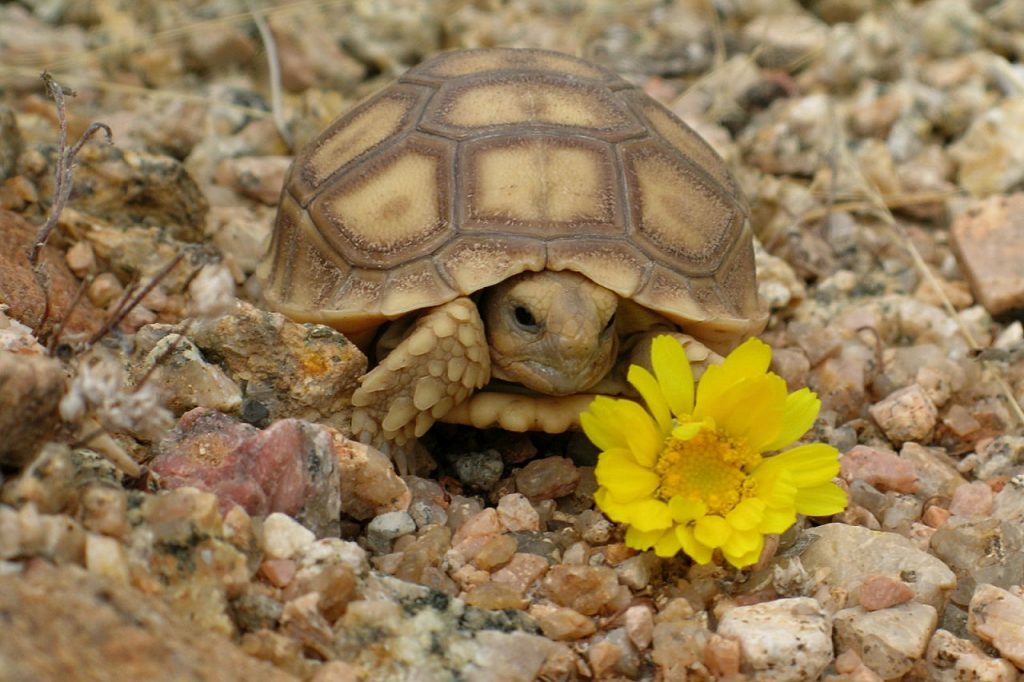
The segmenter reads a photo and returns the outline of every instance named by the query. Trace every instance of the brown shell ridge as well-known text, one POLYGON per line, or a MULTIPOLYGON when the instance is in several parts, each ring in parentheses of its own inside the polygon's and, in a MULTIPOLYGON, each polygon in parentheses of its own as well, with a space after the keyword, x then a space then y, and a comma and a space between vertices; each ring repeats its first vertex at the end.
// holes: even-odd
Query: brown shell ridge
MULTIPOLYGON (((404 118, 414 123, 410 125, 403 125, 403 129, 380 143, 370 147, 330 173, 309 196, 305 203, 299 202, 304 210, 327 189, 334 185, 341 176, 354 171, 372 161, 372 157, 384 154, 408 138, 411 134, 419 132, 419 123, 428 104, 437 93, 437 89, 427 85, 416 85, 422 90, 434 90, 408 112, 404 118)), ((367 105, 383 98, 377 96, 370 96, 357 106, 367 105)))

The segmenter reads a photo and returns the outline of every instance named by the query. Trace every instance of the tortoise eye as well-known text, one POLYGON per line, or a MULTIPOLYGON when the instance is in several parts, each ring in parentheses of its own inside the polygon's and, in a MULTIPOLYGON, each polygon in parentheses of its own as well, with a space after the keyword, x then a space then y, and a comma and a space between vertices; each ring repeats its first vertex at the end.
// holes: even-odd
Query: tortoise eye
POLYGON ((517 323, 522 327, 530 331, 535 331, 539 328, 536 320, 532 313, 526 308, 522 306, 516 306, 514 310, 514 316, 517 323))

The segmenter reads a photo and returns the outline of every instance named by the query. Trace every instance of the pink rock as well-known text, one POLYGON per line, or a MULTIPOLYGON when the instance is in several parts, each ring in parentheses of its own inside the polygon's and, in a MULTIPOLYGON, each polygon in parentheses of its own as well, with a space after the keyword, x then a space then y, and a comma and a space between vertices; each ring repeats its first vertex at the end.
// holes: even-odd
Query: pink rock
POLYGON ((347 438, 333 431, 334 452, 340 472, 341 498, 341 508, 344 513, 358 520, 366 520, 387 512, 408 510, 413 497, 407 485, 396 473, 390 459, 378 450, 347 438))
POLYGON ((584 615, 594 615, 600 612, 602 608, 618 595, 618 580, 614 571, 608 567, 572 566, 565 564, 553 566, 548 572, 543 581, 543 589, 545 596, 555 603, 572 609, 584 615))
POLYGON ((260 574, 269 582, 276 587, 285 587, 294 579, 297 569, 295 562, 289 559, 269 559, 262 562, 260 566, 260 574))
POLYGON ((281 420, 260 431, 223 414, 206 408, 196 408, 184 414, 168 437, 159 443, 150 468, 159 475, 162 487, 169 489, 190 486, 216 494, 223 513, 237 504, 251 515, 266 515, 279 512, 292 516, 319 535, 337 533, 340 520, 340 486, 331 428, 292 419, 281 420))
POLYGON ((539 514, 527 498, 519 492, 501 496, 497 506, 497 512, 501 525, 510 532, 527 531, 536 531, 540 529, 539 514))
POLYGON ((536 502, 543 500, 556 498, 571 494, 575 490, 580 478, 580 474, 576 467, 570 459, 562 457, 550 457, 532 461, 524 469, 517 470, 514 474, 517 490, 532 501, 536 502))
POLYGON ((938 420, 938 412, 936 406, 923 388, 915 383, 894 392, 869 408, 870 415, 878 424, 889 439, 900 444, 908 441, 925 442, 930 435, 938 420))
POLYGON ((952 515, 987 515, 992 512, 994 497, 992 490, 987 483, 979 481, 959 485, 954 492, 949 510, 952 515))
POLYGON ((883 491, 889 490, 907 493, 915 492, 917 488, 917 475, 913 464, 891 451, 872 448, 864 445, 857 445, 840 457, 841 476, 845 481, 862 480, 883 491))
POLYGON ((491 580, 495 582, 502 582, 510 584, 521 593, 524 593, 538 581, 548 570, 549 565, 546 559, 536 554, 518 553, 513 555, 509 563, 491 575, 491 580))
POLYGON ((859 603, 866 611, 874 611, 898 605, 910 601, 915 594, 912 588, 902 581, 894 577, 886 575, 872 575, 865 579, 859 589, 859 603))
POLYGON ((951 230, 951 243, 978 300, 992 315, 998 315, 1013 309, 1024 307, 1024 270, 1020 267, 1024 259, 1024 193, 1007 196, 995 196, 976 202, 955 220, 951 230))

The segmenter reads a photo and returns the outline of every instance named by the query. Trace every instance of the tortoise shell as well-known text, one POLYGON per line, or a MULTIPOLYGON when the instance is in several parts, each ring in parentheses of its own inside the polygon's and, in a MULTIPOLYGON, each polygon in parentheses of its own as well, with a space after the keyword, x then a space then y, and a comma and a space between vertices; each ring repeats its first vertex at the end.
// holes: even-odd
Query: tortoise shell
POLYGON ((484 49, 446 52, 410 69, 397 81, 337 119, 296 157, 284 186, 270 249, 258 269, 268 303, 296 320, 326 323, 346 333, 364 332, 403 315, 477 292, 523 271, 574 270, 619 295, 665 316, 711 347, 724 350, 763 327, 766 318, 758 303, 750 226, 740 190, 721 158, 692 130, 644 92, 608 70, 562 53, 531 49, 484 49))

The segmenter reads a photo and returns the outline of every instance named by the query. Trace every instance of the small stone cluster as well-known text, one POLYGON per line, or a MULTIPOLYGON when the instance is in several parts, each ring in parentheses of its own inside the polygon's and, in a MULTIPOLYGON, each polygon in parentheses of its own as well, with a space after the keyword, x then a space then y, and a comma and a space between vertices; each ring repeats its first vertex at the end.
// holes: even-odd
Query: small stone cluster
POLYGON ((285 105, 283 137, 269 111, 263 47, 244 4, 130 3, 55 0, 0 4, 0 499, 0 677, 260 680, 805 680, 1017 680, 1024 669, 1024 342, 1024 231, 1023 18, 1009 2, 828 0, 714 4, 674 2, 500 3, 284 3, 263 16, 275 41, 285 105), (764 338, 790 391, 809 385, 822 398, 821 418, 807 438, 837 446, 851 505, 835 518, 805 520, 777 538, 753 570, 739 571, 635 552, 594 505, 594 450, 577 433, 549 438, 439 426, 421 442, 419 476, 399 476, 386 456, 347 439, 349 399, 368 361, 337 331, 262 311, 252 274, 269 233, 290 156, 342 111, 439 49, 499 44, 556 49, 594 59, 639 84, 702 134, 730 165, 750 202, 761 294, 773 313, 764 338), (37 65, 74 62, 77 97, 67 97, 69 140, 99 119, 113 128, 114 145, 92 140, 76 156, 71 197, 34 269, 26 254, 51 205, 57 154, 54 104, 41 97, 37 65))

